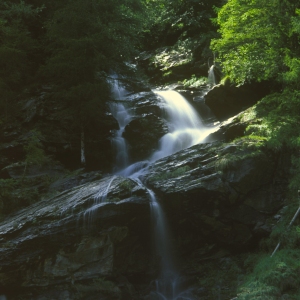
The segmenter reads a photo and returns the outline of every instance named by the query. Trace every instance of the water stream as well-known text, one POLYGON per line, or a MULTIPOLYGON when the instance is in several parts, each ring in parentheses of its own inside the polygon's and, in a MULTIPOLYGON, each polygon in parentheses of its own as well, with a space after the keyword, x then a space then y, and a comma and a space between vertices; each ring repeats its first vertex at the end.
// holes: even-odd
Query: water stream
MULTIPOLYGON (((127 107, 120 101, 111 104, 110 108, 113 115, 119 124, 119 129, 112 139, 112 143, 116 156, 115 155, 116 166, 114 172, 115 174, 130 178, 140 185, 147 189, 149 195, 155 254, 159 259, 160 265, 160 275, 155 281, 155 288, 150 295, 150 299, 157 300, 194 300, 189 295, 189 291, 180 290, 180 277, 175 267, 172 255, 172 249, 171 240, 164 212, 153 191, 144 186, 139 178, 147 169, 148 165, 159 159, 196 144, 204 141, 209 134, 217 129, 205 126, 194 108, 190 105, 186 99, 177 92, 172 90, 154 92, 162 99, 162 109, 170 131, 162 137, 159 142, 159 147, 146 161, 142 161, 129 165, 128 148, 125 140, 122 136, 125 126, 131 121, 132 117, 128 111, 127 107)), ((85 212, 90 219, 94 211, 103 203, 114 180, 115 176, 112 176, 108 185, 105 190, 99 191, 98 195, 95 199, 95 205, 85 212)), ((114 95, 116 100, 123 100, 126 90, 117 83, 112 85, 114 95)))
POLYGON ((113 74, 110 80, 112 97, 115 101, 110 103, 109 107, 111 112, 113 116, 117 121, 119 125, 119 130, 116 130, 111 140, 112 147, 115 157, 115 166, 113 171, 116 172, 123 169, 128 166, 129 162, 128 151, 128 146, 126 140, 122 136, 125 128, 128 123, 132 120, 132 116, 126 106, 126 102, 123 101, 125 97, 128 93, 127 91, 120 81, 117 75, 113 74))
POLYGON ((85 211, 83 216, 84 220, 84 223, 89 225, 90 224, 92 223, 94 217, 97 212, 98 208, 105 202, 106 202, 107 195, 115 178, 116 178, 116 175, 113 175, 110 180, 107 186, 100 189, 94 198, 94 202, 92 206, 85 211))
POLYGON ((177 92, 172 90, 167 90, 165 91, 156 91, 156 94, 161 97, 165 104, 163 107, 169 126, 169 133, 168 133, 162 137, 159 143, 159 149, 155 151, 150 160, 152 162, 164 157, 168 156, 178 151, 185 149, 201 142, 211 133, 217 129, 205 126, 195 110, 184 97, 177 92))
POLYGON ((118 122, 119 126, 119 130, 116 131, 112 139, 111 140, 112 147, 115 157, 115 166, 114 170, 115 172, 119 170, 123 169, 128 166, 129 163, 128 148, 126 140, 122 137, 122 135, 124 131, 126 125, 131 121, 132 117, 129 113, 124 104, 120 103, 111 103, 110 106, 111 113, 118 122))
MULTIPOLYGON (((151 156, 148 161, 143 161, 137 162, 120 171, 118 174, 135 180, 139 185, 143 185, 139 178, 147 169, 149 162, 154 162, 159 159, 167 156, 196 144, 204 141, 209 134, 216 130, 216 128, 205 126, 194 108, 190 105, 186 99, 177 92, 172 90, 154 91, 162 100, 162 109, 170 131, 162 137, 159 142, 159 147, 151 156)), ((150 299, 157 300, 192 300, 193 298, 189 295, 189 291, 180 289, 180 277, 176 269, 172 255, 172 249, 171 240, 164 212, 153 191, 146 187, 149 195, 154 245, 155 251, 155 256, 159 258, 160 264, 160 275, 155 281, 155 288, 150 295, 150 299)))
POLYGON ((215 66, 216 65, 212 65, 209 70, 208 73, 208 82, 211 88, 212 87, 216 85, 216 79, 214 70, 215 66))

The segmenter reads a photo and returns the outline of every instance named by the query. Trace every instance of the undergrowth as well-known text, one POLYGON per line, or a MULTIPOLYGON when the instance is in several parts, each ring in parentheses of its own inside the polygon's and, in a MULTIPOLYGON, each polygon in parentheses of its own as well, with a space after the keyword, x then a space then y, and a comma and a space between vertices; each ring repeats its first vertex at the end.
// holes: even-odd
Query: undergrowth
MULTIPOLYGON (((295 197, 300 186, 300 110, 300 91, 292 90, 287 89, 281 93, 275 93, 268 96, 263 99, 254 106, 239 116, 239 121, 249 123, 245 131, 245 136, 234 141, 235 143, 239 142, 248 146, 253 141, 253 153, 259 153, 261 147, 268 151, 269 148, 273 153, 286 152, 291 153, 291 160, 292 166, 290 170, 289 187, 287 194, 286 206, 278 214, 280 220, 274 225, 272 220, 272 231, 269 237, 264 239, 260 242, 260 246, 256 253, 249 253, 244 265, 246 274, 243 281, 237 289, 237 300, 271 300, 300 299, 300 223, 298 217, 293 225, 288 226, 299 206, 299 199, 295 197), (276 253, 270 257, 279 241, 280 246, 276 253)), ((225 170, 237 167, 241 157, 229 153, 220 157, 216 167, 221 170, 225 170)))
POLYGON ((50 184, 54 180, 47 175, 31 178, 7 179, 0 179, 0 217, 3 217, 8 214, 28 206, 40 200, 46 193, 50 184))
POLYGON ((206 77, 196 77, 196 75, 191 75, 193 76, 189 79, 186 79, 181 83, 185 86, 183 87, 198 88, 202 86, 206 86, 208 82, 206 77))

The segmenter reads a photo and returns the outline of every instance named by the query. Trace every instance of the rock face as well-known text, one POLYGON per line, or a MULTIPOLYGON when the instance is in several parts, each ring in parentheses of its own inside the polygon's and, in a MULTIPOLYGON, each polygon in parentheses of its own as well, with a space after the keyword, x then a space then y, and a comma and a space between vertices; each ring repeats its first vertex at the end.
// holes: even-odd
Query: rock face
POLYGON ((146 74, 147 74, 152 82, 170 82, 175 81, 182 80, 189 77, 193 74, 199 74, 206 76, 207 74, 207 67, 205 63, 200 65, 192 61, 192 54, 191 52, 183 54, 175 51, 171 51, 171 47, 163 47, 158 49, 154 52, 142 52, 137 60, 138 65, 144 69, 146 74))
POLYGON ((144 237, 149 235, 149 206, 146 191, 131 180, 118 177, 108 177, 62 193, 56 197, 42 201, 31 207, 14 215, 0 225, 1 254, 0 259, 0 293, 4 293, 12 299, 44 299, 140 299, 133 296, 136 292, 127 279, 132 278, 138 278, 143 275, 146 279, 150 272, 149 261, 149 241, 144 237), (101 203, 101 198, 106 193, 106 203, 101 203))
POLYGON ((208 105, 215 115, 221 122, 228 118, 232 117, 238 113, 253 105, 260 99, 268 94, 269 90, 268 83, 257 83, 255 84, 244 85, 239 87, 231 86, 230 84, 222 85, 221 84, 214 87, 205 95, 205 101, 206 105, 208 105))
POLYGON ((240 142, 225 144, 218 143, 197 145, 166 158, 158 161, 152 166, 144 179, 160 198, 172 223, 172 227, 176 237, 176 247, 182 256, 192 257, 197 260, 217 253, 222 248, 232 252, 255 246, 260 238, 269 235, 271 228, 267 219, 282 207, 285 197, 284 193, 287 183, 285 177, 287 171, 281 163, 282 158, 271 153, 264 149, 255 149, 256 142, 241 140, 240 142))
POLYGON ((129 145, 128 150, 131 162, 134 162, 147 159, 153 151, 157 149, 160 138, 168 132, 168 127, 162 116, 163 113, 160 107, 162 101, 152 91, 150 92, 143 92, 127 96, 128 104, 131 115, 133 115, 132 119, 125 128, 123 135, 129 145))
MULTIPOLYGON (((99 175, 92 173, 88 175, 81 174, 76 183, 84 183, 67 191, 65 187, 75 185, 74 181, 57 183, 62 192, 56 196, 39 202, 9 217, 0 224, 0 293, 6 294, 10 300, 85 299, 147 299, 151 289, 151 283, 158 275, 157 258, 153 257, 151 243, 149 195, 147 189, 133 180, 117 176, 107 176, 99 180, 99 175), (89 178, 92 182, 86 182, 84 178, 89 178)), ((170 224, 173 245, 172 250, 178 259, 178 271, 186 278, 187 286, 194 287, 193 294, 194 299, 203 299, 203 289, 195 279, 203 275, 198 267, 203 259, 220 257, 256 246, 261 237, 267 236, 276 220, 272 218, 284 203, 286 180, 285 157, 271 153, 251 140, 242 139, 238 142, 228 144, 216 143, 197 145, 160 160, 149 166, 148 171, 141 179, 156 192, 157 198, 161 203, 170 224)))
POLYGON ((130 146, 129 152, 134 161, 139 161, 145 159, 150 156, 153 151, 158 148, 158 142, 160 138, 168 132, 168 128, 164 121, 160 118, 153 114, 145 114, 142 116, 136 118, 127 125, 124 132, 123 136, 129 142, 130 146))

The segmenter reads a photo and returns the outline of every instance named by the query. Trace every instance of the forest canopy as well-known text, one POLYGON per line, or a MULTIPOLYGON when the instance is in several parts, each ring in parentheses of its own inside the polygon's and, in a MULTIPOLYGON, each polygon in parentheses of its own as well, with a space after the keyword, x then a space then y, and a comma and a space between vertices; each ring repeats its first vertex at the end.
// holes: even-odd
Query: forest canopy
POLYGON ((224 71, 232 80, 238 84, 249 82, 267 80, 274 80, 288 84, 298 84, 299 72, 299 60, 300 56, 299 41, 300 34, 299 27, 299 2, 296 0, 252 0, 229 0, 222 8, 218 9, 218 17, 213 21, 220 27, 219 32, 221 37, 213 40, 211 44, 212 50, 216 52, 224 71))
POLYGON ((13 113, 17 95, 23 91, 33 89, 43 84, 51 85, 56 89, 57 95, 64 99, 80 94, 80 90, 88 90, 88 95, 82 99, 77 97, 74 102, 77 110, 86 101, 97 98, 97 101, 104 101, 109 97, 106 77, 110 69, 122 68, 125 62, 131 59, 139 42, 138 38, 147 21, 147 15, 145 9, 145 2, 138 0, 111 1, 97 0, 86 1, 80 0, 68 1, 70 0, 56 1, 43 0, 15 1, 11 0, 0 3, 0 92, 2 96, 0 100, 1 112, 5 112, 6 116, 13 113))

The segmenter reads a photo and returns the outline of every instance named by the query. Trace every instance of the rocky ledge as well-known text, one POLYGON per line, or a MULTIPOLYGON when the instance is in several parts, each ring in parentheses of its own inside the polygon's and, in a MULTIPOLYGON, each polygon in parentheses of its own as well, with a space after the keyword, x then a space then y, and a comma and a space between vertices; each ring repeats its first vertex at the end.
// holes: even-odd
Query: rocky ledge
MULTIPOLYGON (((6 294, 10 300, 23 299, 39 300, 62 299, 147 299, 152 287, 151 283, 158 275, 159 258, 152 256, 149 195, 147 189, 128 178, 109 175, 99 180, 95 177, 91 177, 93 181, 61 192, 55 196, 39 202, 6 218, 0 225, 0 265, 0 294, 6 294)), ((148 173, 142 178, 143 182, 154 190, 166 214, 171 231, 172 252, 178 259, 178 269, 189 287, 193 286, 195 299, 212 299, 201 294, 203 290, 198 280, 202 275, 200 268, 203 261, 212 258, 219 258, 255 247, 261 238, 268 235, 276 221, 275 215, 284 204, 287 173, 284 154, 272 153, 259 141, 244 138, 228 144, 218 142, 197 145, 160 160, 148 167, 148 173)))
POLYGON ((134 297, 135 292, 127 278, 143 277, 147 278, 151 269, 149 265, 149 241, 144 237, 149 235, 149 213, 148 196, 145 190, 130 179, 115 176, 106 178, 82 185, 40 202, 7 218, 0 226, 1 253, 0 258, 1 269, 0 274, 0 294, 4 293, 11 299, 115 299, 129 299, 126 295, 130 294, 134 297))
POLYGON ((245 138, 226 144, 217 142, 210 144, 200 144, 158 161, 149 168, 148 174, 144 177, 144 181, 155 191, 164 207, 174 234, 175 243, 182 261, 192 259, 196 269, 195 261, 216 255, 222 250, 232 253, 256 247, 259 240, 263 237, 268 236, 276 220, 272 218, 284 204, 288 170, 287 163, 287 154, 274 154, 264 147, 260 142, 245 138))

